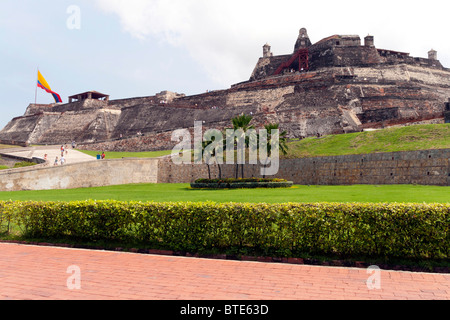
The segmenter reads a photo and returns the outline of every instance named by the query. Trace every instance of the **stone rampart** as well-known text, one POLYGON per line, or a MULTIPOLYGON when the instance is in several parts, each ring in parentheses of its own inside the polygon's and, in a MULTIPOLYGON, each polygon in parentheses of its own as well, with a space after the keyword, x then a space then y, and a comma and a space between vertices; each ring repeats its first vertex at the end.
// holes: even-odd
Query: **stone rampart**
MULTIPOLYGON (((440 150, 431 150, 404 152, 384 153, 313 158, 281 160, 279 172, 275 177, 286 179, 300 185, 321 185, 388 184, 412 184, 446 186, 450 186, 450 148, 440 150)), ((196 165, 176 165, 167 159, 159 163, 158 183, 190 183, 199 178, 208 178, 208 170, 206 164, 196 165)), ((260 165, 244 165, 245 177, 262 177, 260 165)), ((235 165, 221 165, 222 178, 235 178, 235 165)), ((217 165, 211 165, 210 169, 212 178, 219 178, 219 172, 217 165)))

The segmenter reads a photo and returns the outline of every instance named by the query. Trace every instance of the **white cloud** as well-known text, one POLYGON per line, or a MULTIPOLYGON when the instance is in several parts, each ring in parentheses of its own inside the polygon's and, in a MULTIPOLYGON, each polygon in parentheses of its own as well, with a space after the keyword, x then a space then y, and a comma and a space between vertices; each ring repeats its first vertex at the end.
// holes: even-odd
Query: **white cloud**
MULTIPOLYGON (((271 2, 266 0, 261 0, 257 2, 230 0, 226 1, 206 0, 136 0, 132 1, 120 0, 97 0, 100 8, 106 12, 118 15, 124 30, 139 39, 155 38, 186 50, 205 70, 215 82, 224 85, 248 79, 253 68, 262 52, 262 47, 270 35, 274 35, 273 30, 269 17, 271 13, 267 9, 271 2)), ((296 39, 291 39, 292 47, 296 39)), ((296 30, 291 34, 296 37, 296 30)), ((295 30, 300 28, 295 26, 295 30)))
POLYGON ((267 42, 271 43, 274 54, 284 54, 291 53, 300 27, 306 27, 313 42, 334 34, 358 34, 362 38, 369 33, 375 36, 376 45, 384 48, 409 52, 413 55, 426 57, 427 51, 433 47, 439 51, 444 64, 449 60, 450 46, 442 42, 442 31, 447 30, 445 11, 437 9, 442 1, 429 0, 426 7, 416 4, 412 1, 395 1, 379 0, 376 5, 370 6, 354 0, 342 1, 323 1, 312 4, 301 1, 281 0, 275 2, 267 0, 219 0, 97 0, 97 4, 104 11, 118 16, 125 31, 140 40, 153 39, 165 42, 184 50, 204 69, 212 80, 221 85, 228 85, 248 79, 258 58, 262 55, 262 46, 267 42))

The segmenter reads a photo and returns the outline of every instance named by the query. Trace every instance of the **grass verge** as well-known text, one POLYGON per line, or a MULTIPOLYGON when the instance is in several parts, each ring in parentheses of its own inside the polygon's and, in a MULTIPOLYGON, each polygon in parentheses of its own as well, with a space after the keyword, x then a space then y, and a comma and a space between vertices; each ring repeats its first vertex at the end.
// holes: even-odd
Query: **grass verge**
MULTIPOLYGON (((106 158, 109 159, 136 158, 156 158, 164 156, 170 155, 172 151, 171 150, 169 151, 164 151, 142 152, 105 152, 106 158)), ((102 151, 95 151, 81 150, 77 150, 93 157, 96 157, 97 155, 102 153, 102 151)))

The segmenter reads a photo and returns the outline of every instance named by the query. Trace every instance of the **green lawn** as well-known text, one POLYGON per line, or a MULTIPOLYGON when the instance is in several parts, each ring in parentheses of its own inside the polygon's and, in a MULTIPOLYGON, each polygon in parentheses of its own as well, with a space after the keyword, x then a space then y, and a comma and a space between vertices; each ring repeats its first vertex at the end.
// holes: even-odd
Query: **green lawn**
POLYGON ((299 141, 294 141, 289 143, 289 152, 286 158, 298 158, 322 156, 331 156, 357 154, 364 154, 384 152, 392 152, 450 148, 450 124, 441 124, 437 125, 422 125, 394 128, 389 128, 377 131, 325 136, 320 138, 310 138, 299 141))
MULTIPOLYGON (((172 151, 168 150, 169 151, 165 151, 143 152, 105 152, 106 158, 109 159, 135 158, 155 158, 170 155, 172 151)), ((79 151, 94 157, 98 156, 96 155, 102 153, 102 151, 95 151, 77 150, 79 151)))
POLYGON ((4 144, 0 144, 0 149, 16 148, 20 147, 19 146, 9 145, 4 144))
POLYGON ((199 202, 203 201, 226 202, 274 203, 297 202, 370 202, 374 203, 381 202, 438 203, 450 203, 450 187, 425 186, 413 185, 386 185, 380 186, 364 185, 342 186, 298 186, 288 189, 252 189, 230 190, 196 190, 190 189, 189 184, 139 184, 137 185, 129 185, 67 190, 31 191, 9 192, 0 192, 0 200, 24 200, 47 201, 65 201, 95 199, 93 200, 148 201, 167 202, 186 201, 199 202))

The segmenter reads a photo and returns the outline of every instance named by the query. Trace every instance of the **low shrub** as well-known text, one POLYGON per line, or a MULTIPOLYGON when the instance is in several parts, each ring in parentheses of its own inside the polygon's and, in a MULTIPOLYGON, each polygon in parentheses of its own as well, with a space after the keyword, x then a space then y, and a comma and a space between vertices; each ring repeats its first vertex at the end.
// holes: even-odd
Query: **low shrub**
POLYGON ((24 161, 16 163, 15 162, 14 168, 20 168, 32 166, 36 165, 36 163, 24 161))
POLYGON ((235 183, 191 183, 191 188, 196 189, 241 189, 246 188, 244 189, 267 188, 289 188, 293 186, 293 182, 237 182, 235 183))
POLYGON ((449 259, 449 246, 450 204, 346 204, 342 203, 286 204, 188 203, 174 203, 99 201, 82 201, 78 202, 0 202, 0 224, 13 223, 21 228, 24 238, 73 239, 88 241, 98 240, 120 242, 134 241, 152 246, 163 246, 168 249, 191 252, 208 250, 246 252, 252 251, 273 256, 290 257, 305 253, 350 256, 370 256, 394 258, 449 259))
POLYGON ((192 183, 191 184, 191 188, 198 189, 227 189, 250 188, 289 188, 293 186, 293 183, 283 179, 273 178, 241 178, 237 179, 231 178, 226 179, 199 179, 192 183))
POLYGON ((288 181, 284 179, 274 178, 242 178, 234 179, 236 178, 216 179, 207 179, 201 178, 203 179, 198 179, 194 182, 197 183, 236 183, 265 182, 286 182, 288 181))

